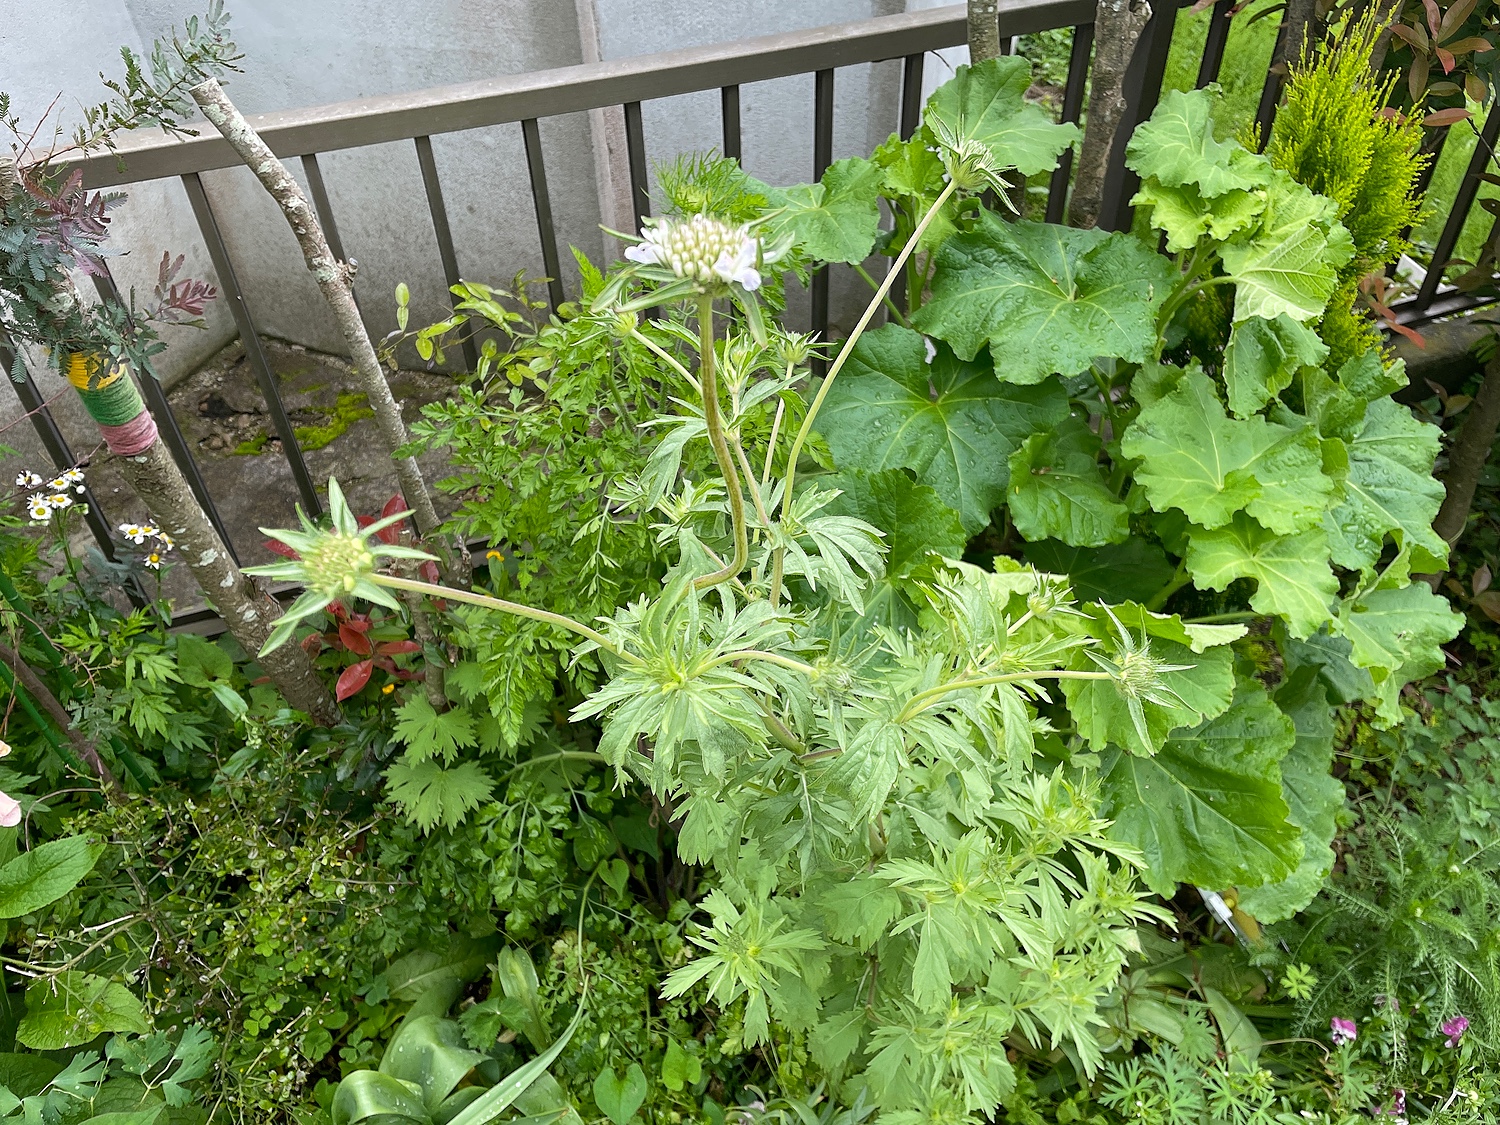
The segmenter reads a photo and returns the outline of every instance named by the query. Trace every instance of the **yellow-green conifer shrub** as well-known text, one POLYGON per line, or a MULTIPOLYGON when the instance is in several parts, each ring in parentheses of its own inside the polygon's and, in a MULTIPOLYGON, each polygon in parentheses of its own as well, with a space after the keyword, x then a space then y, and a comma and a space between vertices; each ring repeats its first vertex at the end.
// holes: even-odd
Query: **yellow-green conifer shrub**
POLYGON ((1409 246, 1403 234, 1415 222, 1421 205, 1414 186, 1429 156, 1420 153, 1421 129, 1419 122, 1388 110, 1395 75, 1382 79, 1369 72, 1370 48, 1376 34, 1372 18, 1367 17, 1330 34, 1322 44, 1307 50, 1289 75, 1284 103, 1276 118, 1266 152, 1271 162, 1308 188, 1337 202, 1339 218, 1351 234, 1357 252, 1340 274, 1340 284, 1318 329, 1331 351, 1330 362, 1335 366, 1379 343, 1379 333, 1369 317, 1355 307, 1359 280, 1393 262, 1409 246))

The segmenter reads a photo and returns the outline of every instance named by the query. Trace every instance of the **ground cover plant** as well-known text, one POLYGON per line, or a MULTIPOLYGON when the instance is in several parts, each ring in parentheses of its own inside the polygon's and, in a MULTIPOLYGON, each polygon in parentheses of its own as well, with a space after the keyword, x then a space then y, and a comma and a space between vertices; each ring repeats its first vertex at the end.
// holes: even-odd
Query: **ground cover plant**
POLYGON ((820 183, 775 188, 711 153, 661 168, 658 218, 608 270, 579 257, 582 295, 550 316, 529 283, 458 285, 453 318, 401 330, 383 346, 438 360, 466 333, 485 341, 479 366, 412 428, 413 444, 451 451, 459 510, 442 532, 417 537, 399 495, 379 513, 355 513, 331 480, 326 521, 266 531, 284 559, 259 574, 303 585, 260 652, 171 631, 150 579, 172 536, 134 524, 120 565, 71 556, 65 527, 80 505, 23 472, 0 538, 3 662, 13 678, 0 790, 0 913, 8 917, 0 1039, 0 1120, 136 1125, 214 1120, 389 1125, 574 1122, 1219 1122, 1485 1119, 1496 1110, 1496 844, 1485 534, 1454 564, 1454 591, 1412 577, 1447 570, 1448 544, 1432 532, 1441 431, 1389 397, 1405 383, 1358 304, 1359 281, 1399 253, 1421 164, 1415 124, 1383 112, 1391 89, 1367 76, 1368 23, 1296 70, 1264 155, 1216 127, 1216 91, 1171 92, 1129 141, 1145 232, 1109 233, 1019 218, 1019 182, 1048 173, 1079 134, 1025 99, 1031 64, 1009 56, 963 68, 931 97, 916 136, 832 165, 820 183), (855 330, 834 344, 793 333, 782 318, 790 279, 888 258, 855 330), (289 648, 307 656, 341 711, 320 725, 287 705, 258 662, 289 648), (450 535, 487 542, 470 576, 446 554, 450 535), (111 588, 134 579, 145 605, 115 604, 111 588), (1474 656, 1459 678, 1444 676, 1450 653, 1474 656))

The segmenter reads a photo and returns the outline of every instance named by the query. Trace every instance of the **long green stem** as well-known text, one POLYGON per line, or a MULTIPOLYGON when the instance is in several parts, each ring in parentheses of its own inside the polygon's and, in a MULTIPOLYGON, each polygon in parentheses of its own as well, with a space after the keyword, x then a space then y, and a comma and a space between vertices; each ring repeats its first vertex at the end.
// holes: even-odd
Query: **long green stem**
POLYGON ((461 602, 504 612, 560 627, 580 635, 592 641, 600 648, 632 664, 639 665, 644 663, 640 658, 618 647, 603 634, 569 617, 491 596, 382 573, 376 573, 369 576, 370 581, 389 588, 412 591, 435 598, 461 602))
MULTIPOLYGON (((782 506, 782 521, 789 516, 792 505, 797 462, 803 447, 811 434, 813 423, 836 377, 895 281, 926 230, 956 189, 956 183, 949 182, 919 223, 891 267, 850 335, 845 341, 818 390, 798 431, 788 455, 782 506)), ((773 608, 778 604, 783 576, 784 548, 778 548, 774 556, 772 582, 768 600, 773 608)))
POLYGON ((910 700, 896 718, 897 723, 907 722, 944 695, 964 689, 1016 682, 1044 679, 1062 679, 1095 680, 1114 678, 1111 673, 1102 671, 1097 672, 1064 670, 1059 669, 1002 674, 955 681, 939 685, 919 693, 910 700))
POLYGON ((745 567, 749 555, 743 492, 733 457, 724 434, 719 410, 713 326, 712 295, 704 293, 698 297, 698 315, 700 335, 700 380, 704 418, 708 436, 727 489, 734 541, 734 555, 720 570, 694 579, 694 589, 702 589, 717 585, 736 577, 745 567))
MULTIPOLYGON (((903 327, 910 327, 906 318, 887 292, 883 299, 883 303, 892 318, 903 327)), ((857 274, 874 290, 879 291, 879 285, 861 264, 855 264, 853 268, 857 274)))
POLYGON ((1155 612, 1160 611, 1173 594, 1191 583, 1192 579, 1188 571, 1185 560, 1180 562, 1172 578, 1149 599, 1145 602, 1145 607, 1148 611, 1155 612))
POLYGON ((774 653, 761 650, 738 650, 722 654, 699 666, 699 673, 725 664, 745 660, 753 660, 775 664, 804 674, 810 677, 817 676, 817 670, 808 664, 774 653))
POLYGON ((632 329, 631 336, 650 350, 675 370, 696 390, 701 390, 699 382, 676 358, 642 333, 637 329, 632 329))

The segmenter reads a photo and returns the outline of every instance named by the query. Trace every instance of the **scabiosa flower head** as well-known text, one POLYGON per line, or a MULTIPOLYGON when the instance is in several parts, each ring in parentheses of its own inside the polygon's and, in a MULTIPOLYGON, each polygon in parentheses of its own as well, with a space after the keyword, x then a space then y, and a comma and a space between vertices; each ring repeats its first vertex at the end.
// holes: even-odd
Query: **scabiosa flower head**
POLYGON ((33 522, 44 523, 50 520, 52 512, 52 507, 47 498, 39 494, 34 494, 28 498, 28 514, 33 522))
POLYGON ((1458 1046, 1469 1025, 1469 1021, 1464 1015, 1456 1015, 1444 1021, 1440 1026, 1440 1030, 1446 1038, 1446 1046, 1451 1049, 1458 1046))
POLYGON ((1330 1037, 1335 1046, 1341 1046, 1353 1042, 1357 1037, 1357 1026, 1355 1021, 1338 1017, 1333 1017, 1330 1022, 1330 1037))
POLYGON ((40 487, 43 482, 41 477, 34 472, 28 471, 22 471, 16 478, 15 482, 17 487, 24 489, 34 489, 40 487))
POLYGON ((643 264, 664 266, 677 276, 694 280, 704 285, 735 283, 751 293, 760 287, 761 277, 758 267, 761 259, 760 243, 747 227, 711 216, 698 214, 684 219, 664 219, 642 230, 642 242, 626 249, 623 255, 629 260, 643 264))

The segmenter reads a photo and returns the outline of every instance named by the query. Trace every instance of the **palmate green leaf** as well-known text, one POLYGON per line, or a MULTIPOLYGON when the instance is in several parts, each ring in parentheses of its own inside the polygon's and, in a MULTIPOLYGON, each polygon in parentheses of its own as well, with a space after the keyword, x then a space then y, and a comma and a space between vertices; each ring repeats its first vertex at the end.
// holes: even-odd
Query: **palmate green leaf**
POLYGON ((1153 509, 1161 513, 1175 507, 1201 527, 1212 529, 1226 525, 1237 511, 1246 511, 1268 528, 1283 535, 1305 530, 1321 522, 1335 483, 1322 473, 1323 457, 1318 435, 1309 426, 1295 430, 1260 418, 1229 419, 1209 377, 1192 370, 1181 377, 1173 390, 1143 411, 1125 432, 1120 446, 1125 456, 1142 461, 1135 474, 1153 509))
POLYGON ((976 143, 986 149, 999 169, 1016 168, 1026 177, 1053 170, 1061 153, 1076 141, 1080 132, 1074 124, 1055 124, 1044 110, 1024 97, 1032 82, 1031 63, 1018 56, 1007 56, 957 68, 953 78, 939 87, 927 101, 923 119, 929 128, 941 128, 947 138, 976 143))
POLYGON ((1055 381, 1034 388, 998 385, 986 368, 958 360, 946 346, 938 344, 931 364, 926 361, 926 343, 918 333, 894 324, 863 334, 829 394, 818 423, 840 469, 876 472, 887 469, 908 469, 946 505, 958 512, 966 530, 975 533, 989 522, 990 511, 1004 500, 1010 454, 1030 435, 1054 426, 1068 415, 1066 393, 1055 381))
POLYGON ((1399 694, 1404 684, 1439 671, 1446 663, 1441 645, 1457 637, 1465 618, 1451 609, 1446 599, 1434 594, 1423 581, 1397 588, 1378 586, 1340 604, 1336 630, 1352 643, 1351 660, 1356 666, 1368 669, 1376 687, 1377 716, 1385 725, 1397 722, 1401 718, 1399 694))
MULTIPOLYGON (((1147 635, 1151 656, 1162 664, 1185 666, 1179 670, 1163 672, 1159 677, 1162 688, 1171 693, 1166 702, 1141 701, 1147 739, 1141 739, 1123 691, 1113 680, 1064 679, 1061 685, 1078 732, 1095 752, 1103 752, 1111 745, 1124 747, 1134 754, 1148 756, 1157 753, 1173 731, 1198 724, 1222 713, 1229 707, 1234 688, 1231 651, 1226 647, 1210 647, 1196 654, 1189 645, 1155 635, 1183 627, 1174 616, 1157 621, 1148 616, 1137 616, 1147 635)), ((1097 650, 1112 656, 1118 655, 1118 634, 1109 621, 1090 616, 1090 631, 1104 643, 1097 650)), ((1070 667, 1079 671, 1099 671, 1098 665, 1081 651, 1073 656, 1070 667)), ((1131 621, 1121 620, 1137 639, 1143 630, 1131 621)))
POLYGON ((1348 232, 1336 219, 1336 204, 1295 182, 1278 169, 1267 183, 1267 203, 1256 225, 1220 247, 1220 259, 1236 286, 1234 321, 1256 316, 1271 320, 1283 313, 1303 323, 1321 316, 1338 282, 1338 272, 1354 254, 1353 242, 1348 232))
POLYGON ((132 1032, 143 1035, 151 1031, 145 1010, 140 1000, 126 987, 102 977, 76 970, 66 970, 53 976, 36 979, 26 990, 26 1012, 16 1030, 16 1041, 35 1050, 59 1050, 84 1044, 107 1032, 132 1032))
POLYGON ((975 229, 952 238, 939 250, 930 300, 912 316, 912 326, 949 343, 960 357, 972 360, 988 342, 997 377, 1004 382, 1034 385, 1054 373, 1069 376, 1085 371, 1096 356, 1113 356, 1132 362, 1145 361, 1155 342, 1155 311, 1170 290, 1175 274, 1170 262, 1129 235, 1025 221, 1009 222, 986 211, 975 229))
POLYGON ((475 746, 476 738, 472 716, 463 708, 453 708, 439 715, 423 694, 414 695, 396 710, 395 738, 406 746, 406 760, 413 765, 438 756, 450 764, 461 749, 475 746))
POLYGON ((1179 881, 1211 888, 1256 885, 1288 876, 1300 859, 1301 833, 1288 819, 1290 810, 1282 796, 1279 764, 1297 738, 1292 721, 1277 708, 1258 683, 1240 683, 1229 711, 1191 730, 1174 735, 1153 759, 1115 750, 1104 763, 1103 814, 1114 820, 1110 835, 1139 849, 1146 859, 1145 882, 1158 894, 1171 895, 1179 881))
POLYGON ((1236 579, 1251 578, 1258 584, 1249 604, 1258 612, 1283 617, 1293 637, 1305 638, 1333 619, 1331 607, 1339 592, 1338 582, 1330 567, 1328 541, 1321 527, 1282 537, 1262 527, 1245 513, 1237 513, 1226 526, 1212 530, 1190 527, 1186 564, 1198 588, 1223 590, 1236 579))
POLYGON ((488 799, 495 783, 477 762, 466 761, 447 767, 432 759, 413 761, 409 752, 388 769, 386 775, 390 796, 425 834, 438 826, 449 828, 457 826, 468 813, 488 799))
POLYGON ((772 240, 790 233, 797 248, 818 261, 858 264, 870 255, 879 232, 878 192, 885 170, 867 159, 849 158, 831 164, 818 183, 776 189, 752 180, 749 186, 765 195, 775 209, 765 226, 772 240))
POLYGON ((1328 353, 1328 348, 1313 331, 1283 313, 1270 321, 1254 316, 1235 324, 1224 352, 1223 371, 1229 408, 1236 416, 1244 418, 1256 413, 1288 386, 1300 369, 1319 366, 1328 353))
POLYGON ((1026 560, 1039 570, 1050 573, 1067 575, 1077 598, 1086 601, 1109 601, 1121 599, 1136 602, 1146 602, 1173 578, 1174 568, 1161 547, 1143 538, 1133 537, 1122 543, 1094 549, 1071 547, 1055 540, 1022 544, 1022 549, 1026 560))
POLYGON ((1288 820, 1300 830, 1303 848, 1297 868, 1283 880, 1241 890, 1239 907, 1262 923, 1283 921, 1307 906, 1318 893, 1336 858, 1330 845, 1337 830, 1337 815, 1345 803, 1344 785, 1330 774, 1333 762, 1334 714, 1315 668, 1309 667, 1302 676, 1292 678, 1277 692, 1276 702, 1293 721, 1297 740, 1280 764, 1283 799, 1290 809, 1288 820))
POLYGON ((1033 434, 1010 456, 1007 504, 1013 525, 1027 541, 1052 538, 1076 547, 1097 547, 1126 540, 1129 533, 1129 510, 1108 486, 1097 460, 1102 444, 1082 419, 1070 417, 1049 433, 1033 434))
POLYGON ((1408 408, 1388 398, 1379 398, 1369 404, 1361 431, 1348 443, 1349 470, 1344 482, 1345 498, 1328 516, 1327 523, 1333 560, 1342 567, 1373 573, 1388 535, 1393 536, 1398 547, 1413 551, 1412 568, 1422 572, 1439 570, 1447 560, 1447 544, 1431 527, 1445 495, 1443 485, 1432 476, 1432 468, 1440 447, 1440 428, 1417 420, 1408 408))

